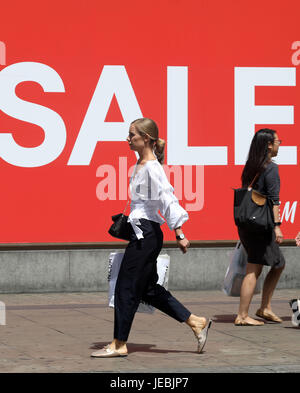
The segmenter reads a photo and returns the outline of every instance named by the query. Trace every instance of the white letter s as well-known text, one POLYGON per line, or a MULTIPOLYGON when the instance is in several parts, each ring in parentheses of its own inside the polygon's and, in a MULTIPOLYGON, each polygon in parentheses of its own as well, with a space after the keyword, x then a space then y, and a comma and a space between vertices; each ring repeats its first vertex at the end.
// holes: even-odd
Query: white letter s
POLYGON ((3 160, 13 165, 23 167, 37 167, 45 165, 55 160, 61 153, 64 148, 66 141, 66 128, 63 120, 57 113, 50 109, 40 105, 22 100, 16 96, 15 89, 18 84, 25 81, 33 81, 39 83, 43 88, 45 92, 65 92, 64 85, 60 77, 56 71, 50 67, 41 63, 31 62, 21 62, 6 67, 0 73, 0 109, 8 115, 21 120, 38 125, 44 130, 45 136, 43 143, 36 147, 27 148, 20 146, 15 142, 11 133, 0 133, 0 155, 3 160))

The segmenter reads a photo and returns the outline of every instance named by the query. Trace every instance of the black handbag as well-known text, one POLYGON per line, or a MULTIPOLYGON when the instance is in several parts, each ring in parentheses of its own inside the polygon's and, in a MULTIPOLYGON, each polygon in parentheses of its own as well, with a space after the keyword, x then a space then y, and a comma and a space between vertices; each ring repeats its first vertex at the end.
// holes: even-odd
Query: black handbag
POLYGON ((272 230, 274 228, 274 224, 273 203, 268 197, 251 188, 259 174, 257 174, 248 188, 242 188, 234 189, 234 219, 236 226, 254 232, 260 232, 272 230))
POLYGON ((112 218, 113 223, 109 229, 108 231, 111 236, 124 240, 130 240, 131 228, 131 224, 127 222, 128 218, 129 217, 124 214, 127 208, 129 201, 129 199, 123 212, 116 215, 113 215, 112 218))
POLYGON ((127 216, 122 213, 112 216, 113 223, 108 231, 111 236, 124 240, 130 240, 131 228, 131 224, 127 222, 128 218, 128 216, 127 216))

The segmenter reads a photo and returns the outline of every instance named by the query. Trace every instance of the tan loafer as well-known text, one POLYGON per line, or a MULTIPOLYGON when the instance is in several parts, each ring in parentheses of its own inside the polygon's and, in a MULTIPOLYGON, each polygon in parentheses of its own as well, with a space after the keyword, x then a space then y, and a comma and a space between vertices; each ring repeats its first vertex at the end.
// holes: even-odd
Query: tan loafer
POLYGON ((263 310, 259 309, 256 311, 256 315, 266 320, 278 323, 282 323, 283 321, 282 319, 272 312, 271 313, 266 311, 261 311, 263 310))
POLYGON ((108 346, 94 352, 90 355, 91 357, 104 358, 123 357, 125 357, 129 354, 127 353, 121 353, 115 350, 113 350, 108 346))
POLYGON ((198 345, 197 352, 200 353, 202 352, 207 340, 208 333, 208 329, 211 327, 212 321, 213 320, 209 319, 205 327, 203 328, 199 334, 196 334, 195 332, 195 336, 198 342, 198 345))

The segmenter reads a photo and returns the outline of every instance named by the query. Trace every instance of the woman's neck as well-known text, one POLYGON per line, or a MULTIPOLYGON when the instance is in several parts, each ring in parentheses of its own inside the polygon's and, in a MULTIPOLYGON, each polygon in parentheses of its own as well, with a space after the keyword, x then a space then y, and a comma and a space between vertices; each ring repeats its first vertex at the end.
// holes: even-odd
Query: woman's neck
POLYGON ((156 158, 151 148, 145 148, 140 152, 138 152, 139 156, 139 158, 138 163, 141 164, 146 162, 147 161, 151 160, 155 160, 156 158))

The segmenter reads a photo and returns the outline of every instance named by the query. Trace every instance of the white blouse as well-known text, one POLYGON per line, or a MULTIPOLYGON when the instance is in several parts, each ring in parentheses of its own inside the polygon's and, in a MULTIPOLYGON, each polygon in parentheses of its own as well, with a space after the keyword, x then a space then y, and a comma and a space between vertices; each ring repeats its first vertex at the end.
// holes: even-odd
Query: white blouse
POLYGON ((178 200, 174 194, 174 190, 169 182, 161 164, 156 160, 149 160, 142 166, 136 165, 135 170, 130 180, 130 194, 131 198, 130 213, 128 218, 138 239, 143 238, 143 232, 138 226, 140 223, 139 219, 144 218, 162 224, 166 221, 170 229, 172 230, 180 226, 187 221, 189 217, 187 212, 180 206, 178 200), (164 220, 158 212, 159 210, 166 220, 164 220))

